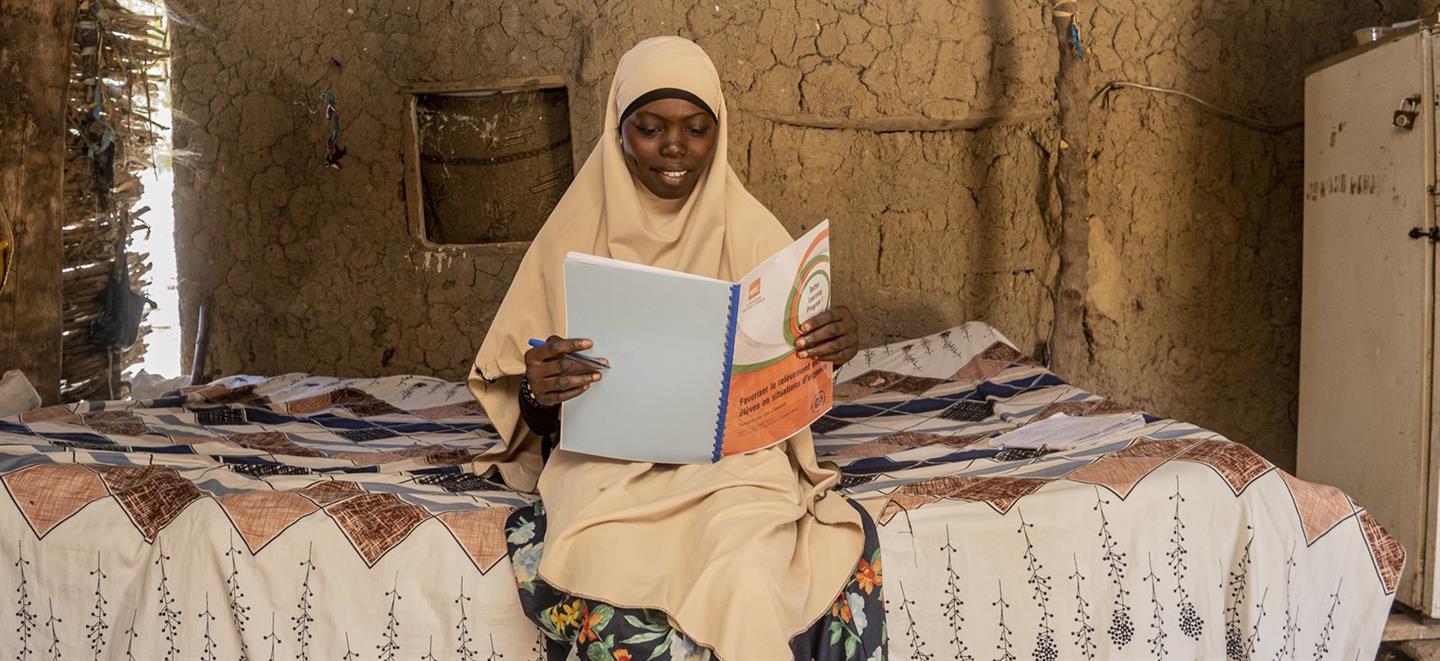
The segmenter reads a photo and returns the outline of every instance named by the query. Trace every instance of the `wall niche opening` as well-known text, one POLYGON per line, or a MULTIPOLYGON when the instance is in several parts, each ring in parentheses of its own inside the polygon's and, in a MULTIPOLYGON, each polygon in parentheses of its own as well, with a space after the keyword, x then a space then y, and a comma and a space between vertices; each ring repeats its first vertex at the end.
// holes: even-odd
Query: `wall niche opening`
POLYGON ((563 84, 532 83, 488 89, 445 89, 412 91, 412 175, 420 205, 411 204, 412 224, 426 242, 436 244, 490 244, 532 241, 572 180, 574 167, 572 156, 568 91, 563 84))

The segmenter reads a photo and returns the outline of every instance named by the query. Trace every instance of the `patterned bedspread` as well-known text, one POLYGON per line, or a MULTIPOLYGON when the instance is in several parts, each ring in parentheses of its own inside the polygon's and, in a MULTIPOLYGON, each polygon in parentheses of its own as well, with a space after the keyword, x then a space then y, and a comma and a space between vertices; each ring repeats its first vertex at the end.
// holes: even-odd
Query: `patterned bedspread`
MULTIPOLYGON (((520 613, 501 528, 507 514, 530 500, 468 471, 468 459, 497 442, 492 428, 463 385, 419 377, 354 380, 290 374, 272 378, 237 376, 152 401, 90 403, 37 410, 0 422, 0 594, 0 657, 26 659, 544 659, 537 630, 520 613)), ((1373 658, 1404 560, 1403 550, 1369 515, 1338 490, 1297 480, 1238 444, 1194 425, 1145 415, 1145 426, 1080 448, 1038 456, 987 447, 986 438, 1061 413, 1079 416, 1128 411, 1125 406, 1067 385, 1020 353, 988 325, 968 324, 930 337, 868 350, 838 374, 837 408, 815 425, 820 453, 845 469, 844 490, 879 514, 891 655, 894 659, 1221 658, 1373 658)))

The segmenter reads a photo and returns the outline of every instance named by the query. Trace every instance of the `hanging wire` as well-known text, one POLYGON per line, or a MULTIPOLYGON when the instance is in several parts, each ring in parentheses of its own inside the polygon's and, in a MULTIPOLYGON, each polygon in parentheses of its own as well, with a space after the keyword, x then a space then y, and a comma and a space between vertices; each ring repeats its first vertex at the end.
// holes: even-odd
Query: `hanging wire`
POLYGON ((311 108, 305 100, 305 96, 300 96, 295 99, 292 105, 296 105, 301 107, 309 114, 313 115, 318 114, 325 106, 323 96, 320 104, 313 108, 311 108))
POLYGON ((1109 108, 1111 95, 1123 88, 1131 88, 1163 94, 1179 96, 1194 102, 1223 117, 1257 130, 1273 133, 1283 133, 1303 126, 1303 120, 1286 123, 1275 123, 1249 117, 1222 107, 1189 93, 1176 89, 1127 81, 1110 81, 1099 89, 1091 98, 1092 103, 1103 96, 1102 108, 1109 108))

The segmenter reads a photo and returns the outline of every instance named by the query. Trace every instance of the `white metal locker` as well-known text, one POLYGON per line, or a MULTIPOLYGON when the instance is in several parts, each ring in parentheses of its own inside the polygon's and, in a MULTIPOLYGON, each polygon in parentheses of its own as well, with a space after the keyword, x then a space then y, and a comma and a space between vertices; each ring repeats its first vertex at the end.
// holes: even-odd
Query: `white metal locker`
POLYGON ((1396 600, 1438 617, 1435 576, 1436 468, 1433 380, 1434 367, 1435 243, 1429 233, 1435 226, 1435 26, 1429 23, 1329 61, 1308 76, 1305 85, 1305 169, 1300 381, 1297 474, 1304 479, 1338 486, 1366 508, 1406 547, 1408 560, 1396 600), (1413 126, 1401 125, 1414 112, 1413 126))

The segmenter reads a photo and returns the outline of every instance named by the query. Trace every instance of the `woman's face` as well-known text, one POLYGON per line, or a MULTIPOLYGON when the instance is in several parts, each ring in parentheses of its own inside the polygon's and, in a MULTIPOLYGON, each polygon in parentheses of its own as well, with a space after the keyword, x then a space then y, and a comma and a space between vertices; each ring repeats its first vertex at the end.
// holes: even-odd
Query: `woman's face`
POLYGON ((621 127, 622 147, 629 170, 652 194, 664 199, 680 199, 689 195, 712 160, 718 132, 716 122, 709 113, 689 101, 678 99, 660 99, 642 106, 625 119, 621 127))

